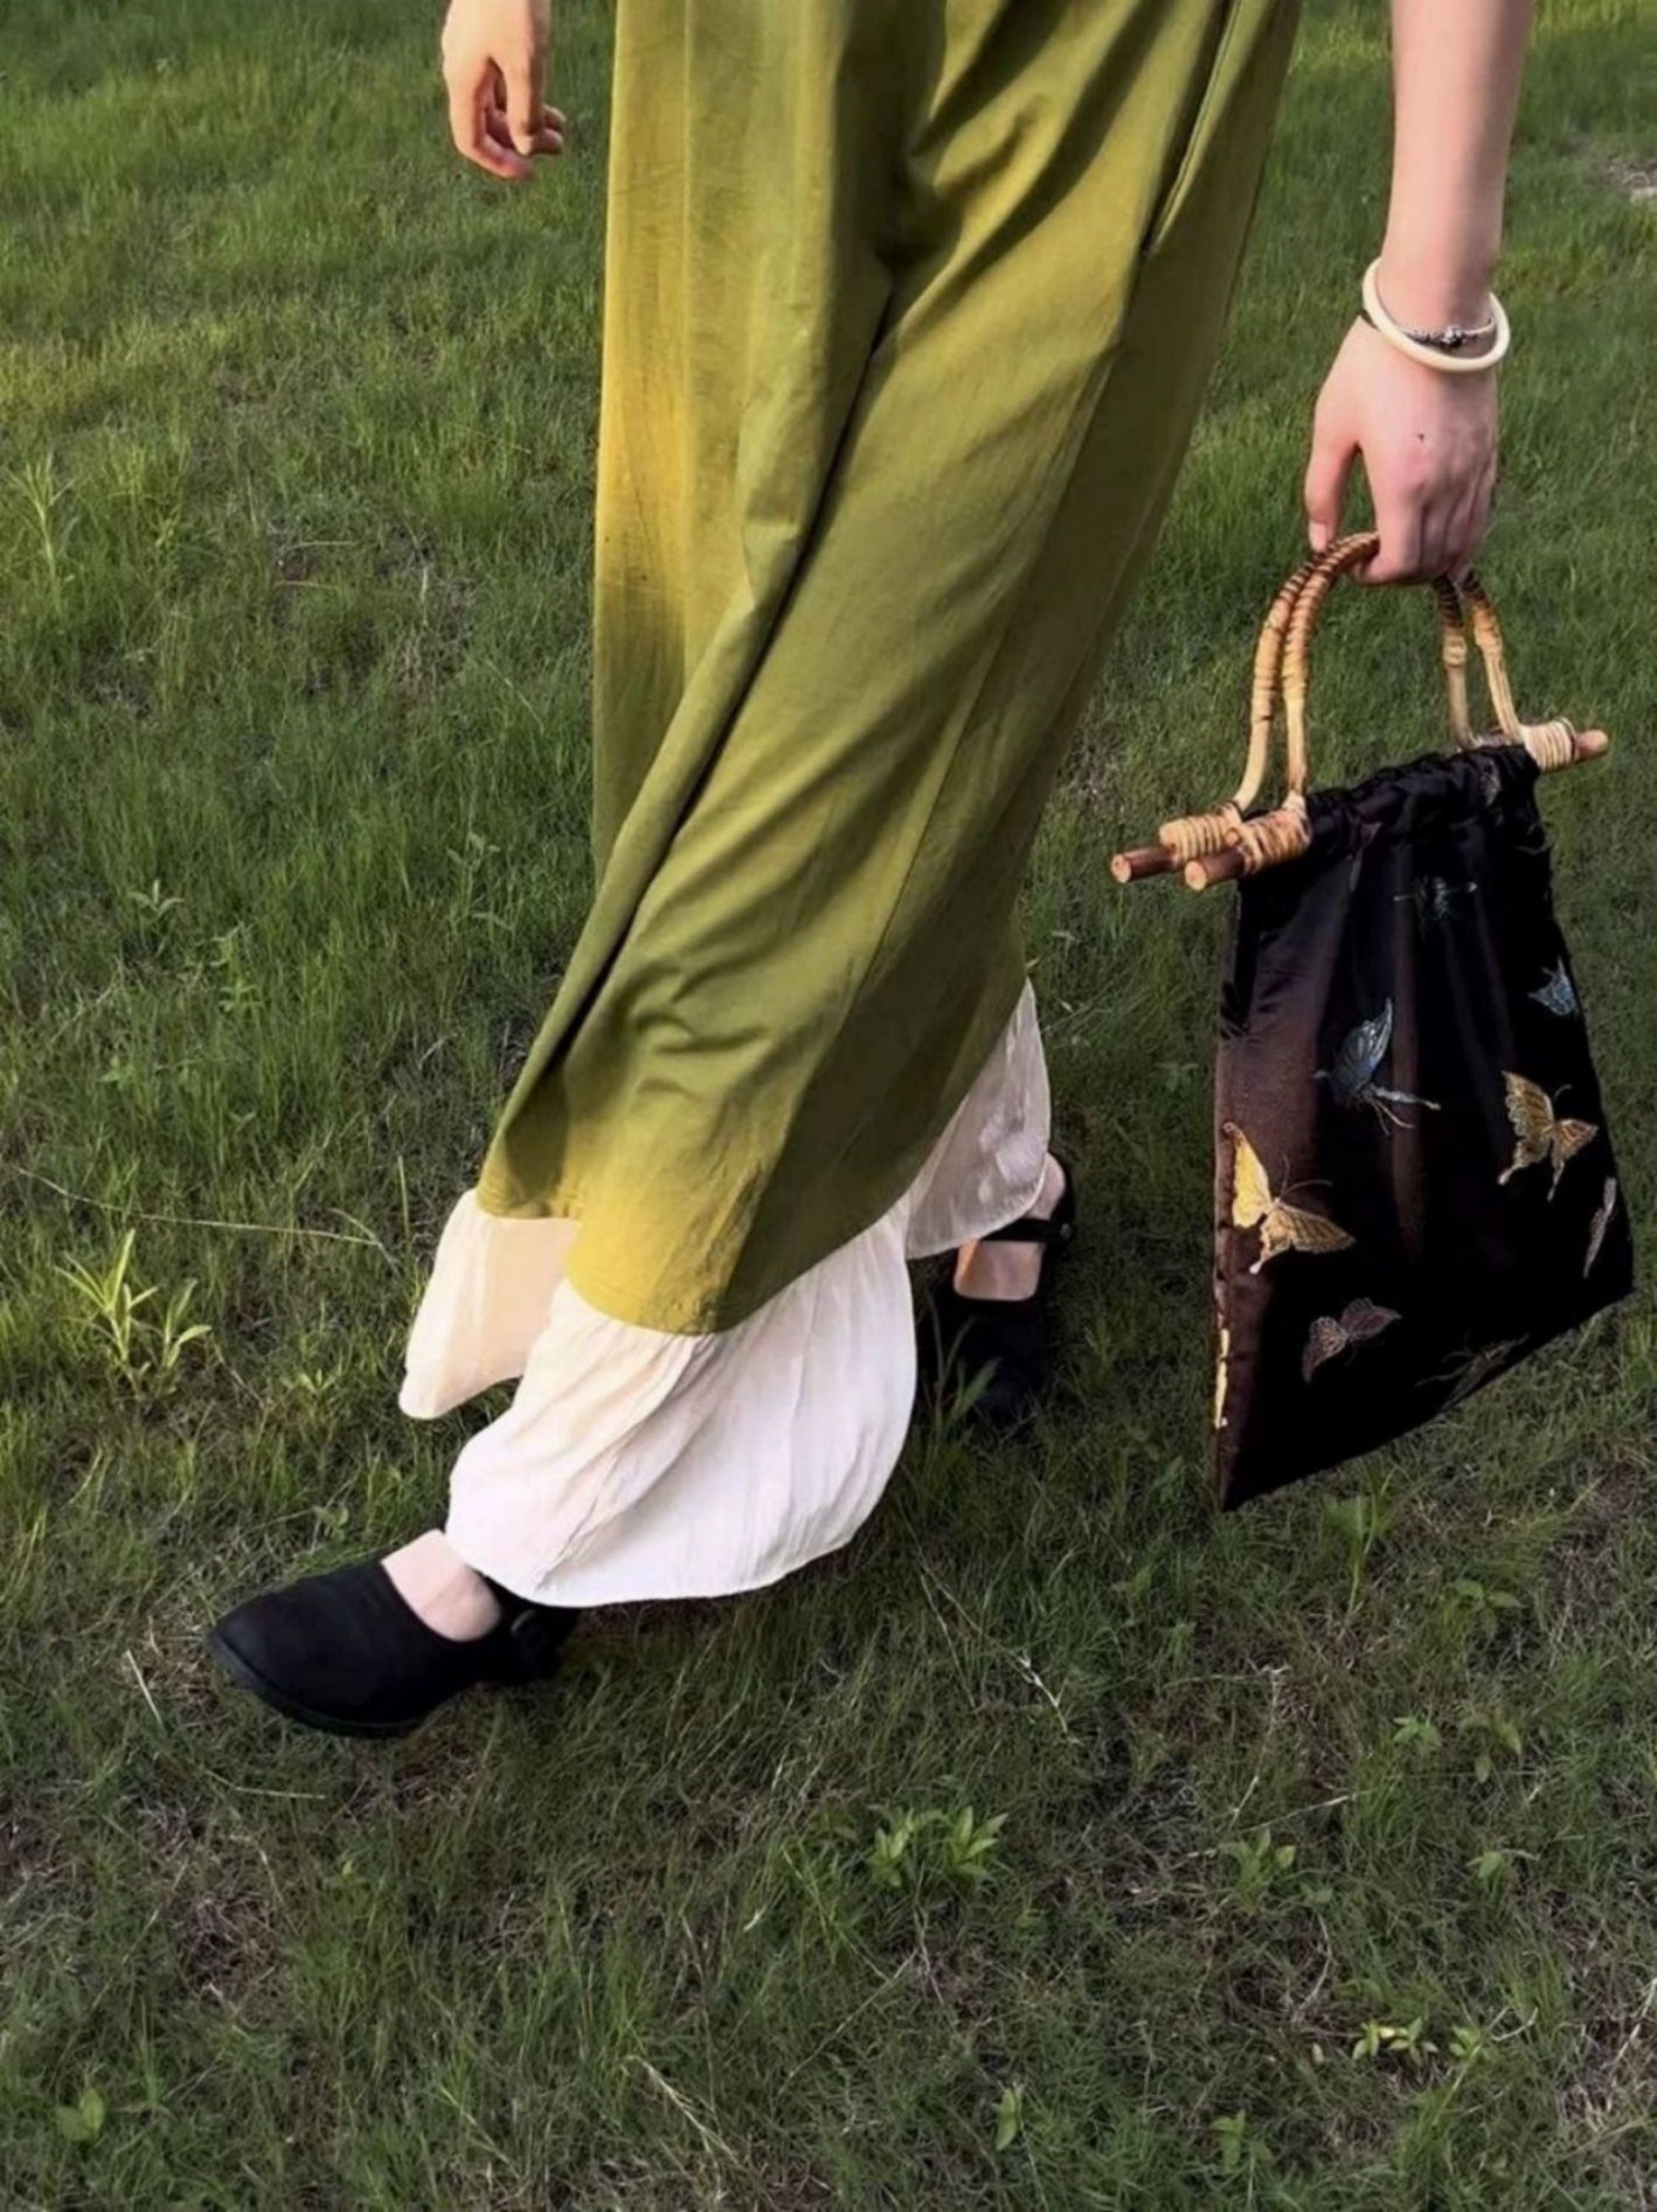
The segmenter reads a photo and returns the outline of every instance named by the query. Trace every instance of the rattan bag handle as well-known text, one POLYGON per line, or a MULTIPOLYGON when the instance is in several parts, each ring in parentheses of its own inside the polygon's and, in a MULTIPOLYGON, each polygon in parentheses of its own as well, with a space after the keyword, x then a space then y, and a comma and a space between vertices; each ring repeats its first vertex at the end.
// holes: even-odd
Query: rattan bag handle
MULTIPOLYGON (((1475 575, 1470 570, 1460 589, 1444 574, 1428 580, 1438 616, 1441 654, 1449 696, 1452 733, 1458 748, 1477 744, 1469 714, 1466 683, 1467 640, 1461 605, 1462 593, 1475 608, 1474 629, 1491 702, 1507 742, 1523 742, 1523 730, 1513 704, 1494 613, 1475 575)), ((1292 795, 1303 795, 1310 776, 1306 709, 1311 637, 1324 605, 1337 580, 1376 553, 1381 540, 1374 531, 1351 533, 1332 542, 1298 595, 1290 617, 1281 659, 1281 679, 1286 728, 1286 790, 1292 795)))
MULTIPOLYGON (((1269 762, 1270 738, 1280 672, 1286 725, 1287 789, 1304 791, 1307 777, 1305 703, 1310 634, 1335 579, 1377 550, 1379 540, 1374 532, 1357 532, 1337 539, 1296 574, 1305 580, 1290 602, 1282 623, 1283 637, 1275 654, 1257 654, 1248 767, 1241 802, 1245 808, 1258 798, 1269 762)), ((1445 675, 1452 736, 1459 748, 1476 744, 1469 714, 1466 680, 1467 637, 1460 595, 1448 575, 1427 580, 1437 615, 1441 658, 1445 675)))
MULTIPOLYGON (((1180 817, 1162 825, 1156 845, 1115 856, 1111 872, 1121 883, 1178 870, 1194 890, 1255 872, 1303 852, 1311 836, 1305 800, 1310 763, 1306 708, 1311 634, 1335 580, 1380 550, 1378 532, 1349 532, 1300 565, 1278 590, 1262 626, 1254 658, 1248 750, 1242 782, 1232 799, 1210 814, 1180 817), (1280 690, 1285 717, 1285 799, 1277 808, 1251 816, 1269 771, 1273 723, 1280 690)), ((1447 574, 1424 580, 1434 596, 1454 744, 1463 749, 1493 742, 1521 744, 1548 772, 1603 754, 1610 741, 1600 730, 1579 731, 1563 718, 1536 726, 1522 723, 1514 707, 1497 619, 1482 584, 1470 568, 1458 587, 1447 574), (1467 632, 1469 619, 1499 730, 1486 737, 1473 732, 1467 696, 1467 632)))
MULTIPOLYGON (((1167 872, 1226 850, 1233 842, 1247 811, 1257 801, 1268 772, 1284 645, 1297 605, 1308 584, 1324 573, 1355 539, 1338 539, 1320 553, 1309 556, 1279 586, 1259 631, 1253 662, 1248 748, 1242 780, 1233 796, 1211 813, 1173 818, 1161 825, 1156 845, 1116 856, 1111 867, 1118 881, 1132 881, 1140 875, 1167 872)), ((1459 601, 1447 580, 1435 580, 1443 586, 1438 601, 1453 729, 1460 744, 1472 742, 1467 718, 1466 682, 1466 643, 1459 601)))

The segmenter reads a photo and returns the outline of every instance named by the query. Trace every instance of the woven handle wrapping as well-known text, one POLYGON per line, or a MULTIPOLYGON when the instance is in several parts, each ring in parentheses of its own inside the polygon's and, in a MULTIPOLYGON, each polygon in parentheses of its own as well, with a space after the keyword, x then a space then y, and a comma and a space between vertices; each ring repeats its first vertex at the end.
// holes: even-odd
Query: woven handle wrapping
MULTIPOLYGON (((1470 570, 1460 588, 1445 574, 1429 580, 1438 614, 1441 651, 1449 697, 1452 732, 1458 747, 1469 747, 1478 742, 1471 726, 1466 688, 1467 641, 1461 603, 1463 596, 1473 609, 1475 636, 1484 663, 1487 689, 1505 741, 1523 742, 1522 727, 1514 707, 1495 616, 1478 580, 1470 570)), ((1303 795, 1309 778, 1306 713, 1310 639, 1326 600, 1338 578, 1375 554, 1380 543, 1376 532, 1357 532, 1334 541, 1316 562, 1292 607, 1281 653, 1281 683, 1286 723, 1287 790, 1303 795)), ((1269 735, 1272 702, 1264 702, 1269 735)))
MULTIPOLYGON (((1115 856, 1111 872, 1121 883, 1179 870, 1193 889, 1256 872, 1304 852, 1311 836, 1304 796, 1309 779, 1307 703, 1310 638, 1324 604, 1337 580, 1379 550, 1379 533, 1370 531, 1346 534, 1302 563, 1275 595, 1257 642, 1251 691, 1249 744, 1242 781, 1231 799, 1210 813, 1177 817, 1162 825, 1156 845, 1115 856), (1285 799, 1270 811, 1252 813, 1266 780, 1278 696, 1282 697, 1285 725, 1285 799)), ((1459 587, 1447 574, 1424 580, 1435 601, 1453 741, 1460 749, 1491 742, 1523 744, 1546 771, 1603 754, 1610 741, 1598 730, 1580 732, 1563 718, 1533 726, 1521 722, 1514 703, 1496 616, 1477 575, 1469 569, 1459 587), (1487 737, 1475 733, 1468 708, 1468 618, 1499 729, 1487 737)))

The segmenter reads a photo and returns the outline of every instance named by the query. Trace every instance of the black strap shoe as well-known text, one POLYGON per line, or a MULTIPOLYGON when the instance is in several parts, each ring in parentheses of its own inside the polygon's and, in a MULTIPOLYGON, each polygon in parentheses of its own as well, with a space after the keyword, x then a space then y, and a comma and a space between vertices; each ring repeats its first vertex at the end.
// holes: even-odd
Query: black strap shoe
POLYGON ((1065 1187, 1050 1218, 1026 1215, 987 1233, 986 1239, 1035 1243, 1047 1247, 1035 1291, 1023 1299, 999 1299, 965 1295, 947 1279, 932 1291, 923 1320, 921 1381, 923 1393, 939 1405, 963 1399, 965 1417, 997 1436, 1006 1436, 1027 1421, 1047 1387, 1052 1363, 1048 1308, 1058 1255, 1073 1242, 1077 1227, 1074 1172, 1065 1158, 1053 1155, 1065 1176, 1065 1187))
POLYGON ((409 1606, 379 1559, 325 1571, 245 1601, 220 1620, 207 1634, 208 1649, 233 1680, 292 1721, 338 1735, 388 1738, 410 1733, 449 1698, 478 1683, 519 1682, 547 1678, 554 1673, 578 1610, 531 1603, 484 1577, 503 1610, 495 1628, 477 1638, 453 1639, 432 1628, 409 1606))

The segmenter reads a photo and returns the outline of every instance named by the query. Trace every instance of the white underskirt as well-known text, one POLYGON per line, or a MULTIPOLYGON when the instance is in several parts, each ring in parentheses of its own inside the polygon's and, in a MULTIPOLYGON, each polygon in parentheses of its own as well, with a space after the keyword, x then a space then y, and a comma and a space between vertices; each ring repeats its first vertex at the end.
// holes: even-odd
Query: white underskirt
POLYGON ((948 1250, 1027 1212, 1041 1183, 1052 1106, 1032 988, 1028 982, 1004 1033, 914 1182, 887 1213, 729 1329, 700 1335, 655 1331, 604 1315, 583 1298, 563 1273, 580 1224, 564 1218, 519 1219, 487 1214, 469 1189, 451 1211, 408 1341, 399 1407, 414 1418, 435 1419, 495 1382, 520 1377, 511 1407, 467 1441, 452 1467, 446 1536, 469 1564, 526 1598, 570 1606, 726 1594, 761 1586, 846 1543, 871 1511, 897 1462, 912 1413, 917 1369, 907 1261, 948 1250))

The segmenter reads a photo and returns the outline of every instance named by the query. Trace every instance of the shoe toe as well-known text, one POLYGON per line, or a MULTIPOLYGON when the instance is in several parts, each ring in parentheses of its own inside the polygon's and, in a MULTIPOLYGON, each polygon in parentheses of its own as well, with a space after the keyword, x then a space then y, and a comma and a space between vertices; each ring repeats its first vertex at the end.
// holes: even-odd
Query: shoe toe
POLYGON ((376 1561, 336 1570, 247 1600, 224 1615, 208 1633, 208 1649, 232 1679, 290 1719, 338 1734, 385 1735, 406 1733, 446 1698, 480 1678, 483 1663, 483 1642, 477 1646, 440 1637, 405 1605, 376 1561))
POLYGON ((1033 1416, 1042 1393, 1042 1382, 1021 1367, 1004 1360, 997 1362, 971 1408, 974 1417, 985 1427, 1004 1436, 1024 1425, 1033 1416))
POLYGON ((1047 1323, 1037 1301, 981 1301, 967 1298, 946 1284, 934 1301, 923 1334, 922 1382, 929 1402, 961 1407, 968 1420, 1000 1437, 1025 1425, 1046 1390, 1048 1368, 1047 1323))

